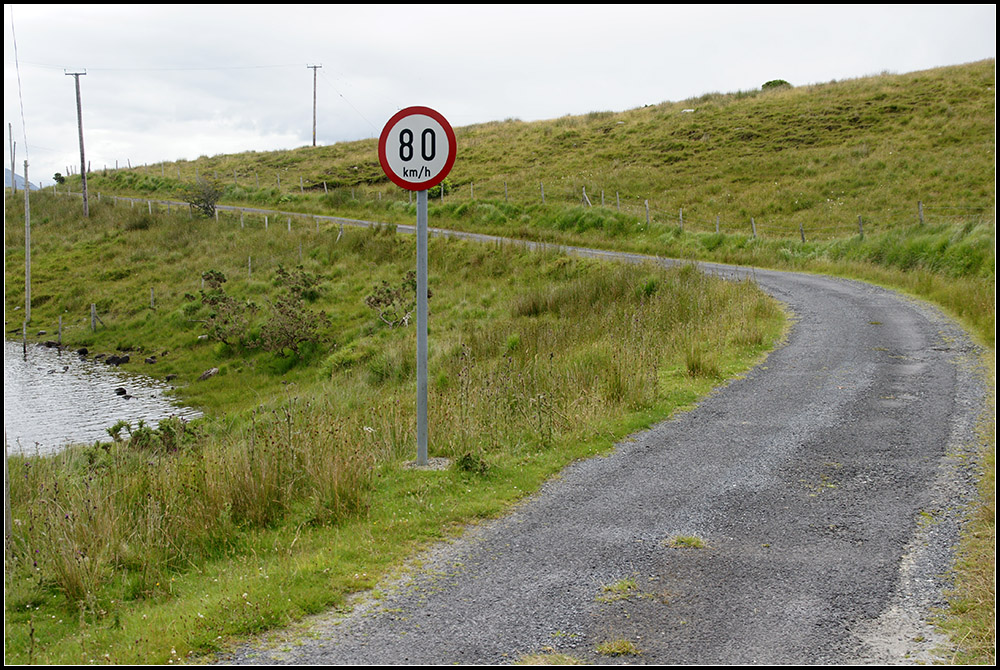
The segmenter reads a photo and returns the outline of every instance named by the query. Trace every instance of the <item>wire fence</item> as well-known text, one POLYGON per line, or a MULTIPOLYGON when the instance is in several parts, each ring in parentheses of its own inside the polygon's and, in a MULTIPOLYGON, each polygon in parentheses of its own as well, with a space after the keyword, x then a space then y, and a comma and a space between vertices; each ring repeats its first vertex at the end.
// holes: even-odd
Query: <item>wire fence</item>
MULTIPOLYGON (((538 202, 555 207, 605 208, 644 220, 651 226, 672 226, 687 231, 788 239, 808 240, 863 235, 878 227, 859 216, 855 221, 822 226, 800 227, 798 235, 790 234, 787 227, 763 224, 752 217, 744 224, 726 223, 719 216, 713 219, 699 218, 680 208, 674 214, 656 209, 650 201, 599 191, 592 193, 581 187, 576 198, 566 186, 547 190, 540 181, 538 191, 538 202)), ((233 205, 221 205, 216 208, 215 221, 245 229, 272 230, 289 234, 289 245, 280 258, 270 252, 263 258, 248 254, 239 259, 238 253, 223 263, 231 277, 250 281, 282 263, 302 262, 304 244, 306 250, 317 241, 316 234, 339 228, 335 239, 339 241, 345 226, 368 226, 375 222, 332 215, 233 205)), ((918 201, 914 206, 895 212, 891 218, 895 226, 903 219, 914 225, 964 224, 970 221, 993 220, 993 211, 987 208, 951 205, 927 205, 918 201)), ((96 194, 90 198, 113 206, 144 210, 150 214, 172 213, 196 219, 200 218, 189 203, 181 201, 96 194)), ((514 202, 512 190, 506 183, 499 192, 470 183, 467 188, 438 191, 437 204, 462 204, 514 202)), ((323 187, 324 194, 349 198, 360 203, 396 202, 408 205, 413 203, 413 194, 402 190, 360 186, 334 189, 323 187)), ((95 305, 91 305, 89 314, 58 325, 59 342, 64 329, 86 328, 92 332, 105 325, 95 305)), ((148 300, 149 310, 160 307, 155 287, 149 287, 149 293, 140 299, 148 300)), ((57 196, 83 196, 67 188, 50 192, 57 196)), ((204 288, 199 276, 191 279, 190 290, 204 288)))
MULTIPOLYGON (((824 223, 796 222, 801 216, 775 214, 749 215, 737 220, 734 215, 708 212, 704 205, 688 207, 662 194, 635 195, 568 178, 547 183, 542 181, 529 184, 523 177, 508 179, 496 177, 482 181, 453 185, 448 181, 430 191, 430 202, 437 205, 450 204, 488 205, 501 202, 524 207, 544 205, 553 209, 583 207, 631 218, 637 225, 675 227, 684 232, 710 233, 814 242, 874 233, 901 226, 932 224, 960 224, 995 220, 995 207, 937 204, 929 206, 922 201, 878 208, 877 212, 846 212, 842 203, 830 201, 824 223)), ((261 189, 268 191, 262 198, 274 197, 274 191, 287 196, 291 206, 314 199, 321 194, 343 204, 413 203, 413 193, 390 184, 330 186, 325 182, 306 182, 304 178, 282 180, 281 171, 262 177, 259 172, 235 171, 226 176, 217 170, 201 174, 194 168, 195 179, 211 176, 218 184, 230 183, 253 199, 261 189)), ((173 179, 175 170, 178 185, 184 184, 180 167, 160 165, 129 167, 131 173, 173 179)), ((292 216, 313 216, 293 211, 292 216)), ((259 208, 231 206, 249 211, 259 208)), ((181 206, 185 203, 173 203, 165 206, 181 206)), ((151 203, 166 202, 147 199, 151 203)))

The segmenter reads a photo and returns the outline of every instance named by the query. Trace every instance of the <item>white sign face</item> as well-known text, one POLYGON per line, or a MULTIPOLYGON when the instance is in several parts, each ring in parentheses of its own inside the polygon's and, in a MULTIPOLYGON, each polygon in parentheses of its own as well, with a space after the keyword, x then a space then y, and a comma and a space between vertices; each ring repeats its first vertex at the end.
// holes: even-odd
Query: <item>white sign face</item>
POLYGON ((396 114, 385 126, 379 140, 379 158, 383 169, 391 180, 404 189, 419 191, 433 187, 444 179, 454 163, 456 152, 455 135, 449 123, 438 113, 426 107, 410 107, 396 114))

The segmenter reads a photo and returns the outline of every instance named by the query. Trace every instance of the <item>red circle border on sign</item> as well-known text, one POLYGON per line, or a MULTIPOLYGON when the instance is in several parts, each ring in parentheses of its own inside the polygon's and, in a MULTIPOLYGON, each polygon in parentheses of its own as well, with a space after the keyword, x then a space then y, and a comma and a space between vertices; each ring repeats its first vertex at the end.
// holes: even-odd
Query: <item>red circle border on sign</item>
POLYGON ((378 155, 382 169, 392 182, 406 190, 419 191, 428 189, 439 184, 449 173, 456 159, 457 149, 455 133, 447 120, 438 112, 430 108, 422 106, 411 106, 396 113, 386 124, 381 132, 378 144, 378 155), (434 178, 418 183, 407 182, 397 175, 389 168, 386 153, 386 146, 390 130, 404 117, 418 114, 430 117, 439 123, 445 132, 449 143, 449 153, 445 164, 441 171, 434 178))

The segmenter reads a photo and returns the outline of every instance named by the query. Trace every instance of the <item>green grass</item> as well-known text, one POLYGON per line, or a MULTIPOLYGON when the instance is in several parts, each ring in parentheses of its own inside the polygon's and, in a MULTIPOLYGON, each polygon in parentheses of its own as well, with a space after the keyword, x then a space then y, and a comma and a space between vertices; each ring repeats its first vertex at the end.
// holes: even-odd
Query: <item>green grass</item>
POLYGON ((667 545, 674 548, 683 548, 702 549, 708 546, 706 542, 701 537, 694 535, 679 535, 671 537, 668 541, 667 545))
POLYGON ((608 603, 627 599, 637 594, 638 585, 633 578, 625 578, 609 584, 603 585, 600 592, 596 598, 597 602, 608 603))
MULTIPOLYGON (((119 439, 66 450, 55 457, 10 458, 12 511, 16 524, 6 561, 6 654, 12 662, 164 662, 221 648, 230 638, 258 632, 345 602, 346 595, 373 585, 419 547, 468 522, 497 515, 573 460, 608 451, 616 440, 673 412, 755 363, 781 333, 784 317, 777 305, 750 282, 726 282, 686 268, 604 263, 518 247, 436 239, 430 241, 430 455, 451 460, 448 471, 420 472, 404 466, 415 457, 414 328, 389 327, 364 302, 381 280, 396 285, 413 264, 414 240, 389 228, 348 230, 239 227, 239 222, 188 219, 185 213, 154 214, 102 201, 85 221, 70 200, 42 195, 32 201, 32 330, 50 328, 62 315, 64 345, 99 351, 167 352, 155 366, 132 362, 126 368, 155 375, 177 374, 178 397, 208 413, 194 424, 117 431, 119 439), (201 339, 212 312, 201 300, 200 276, 209 268, 226 274, 225 294, 260 306, 247 320, 247 332, 266 329, 270 305, 283 295, 277 269, 297 264, 318 279, 306 307, 331 317, 301 354, 263 351, 245 337, 228 343, 201 339), (712 368, 690 365, 694 344, 712 352, 712 368), (102 323, 92 332, 87 316, 95 303, 102 323), (210 366, 221 372, 207 381, 195 381, 210 366), (243 255, 262 259, 247 274, 243 255), (149 306, 149 284, 156 285, 156 306, 149 306)), ((7 314, 16 315, 23 299, 18 247, 8 246, 7 314)), ((7 221, 8 241, 22 230, 16 219, 7 221)))
MULTIPOLYGON (((950 225, 993 215, 995 62, 988 60, 959 66, 761 92, 717 93, 615 113, 601 113, 536 122, 496 121, 456 129, 460 157, 448 178, 444 200, 430 196, 437 220, 454 219, 479 230, 519 227, 537 236, 595 224, 565 219, 563 210, 581 203, 584 189, 597 210, 603 193, 606 214, 646 225, 645 202, 649 201, 653 229, 683 226, 687 232, 714 232, 717 218, 723 233, 750 236, 753 218, 760 237, 800 239, 800 225, 808 241, 829 240, 857 233, 860 215, 867 235, 917 225, 922 207, 925 223, 950 225)), ((215 178, 228 189, 227 202, 272 206, 304 212, 335 211, 365 219, 377 211, 394 223, 407 216, 408 195, 390 183, 382 173, 372 139, 321 147, 307 147, 275 152, 215 156, 91 175, 92 191, 165 197, 198 176, 215 178)), ((604 232, 622 233, 620 221, 604 232)))
POLYGON ((625 656, 636 656, 641 655, 641 650, 631 641, 625 638, 617 637, 598 644, 595 650, 599 655, 612 657, 625 656))

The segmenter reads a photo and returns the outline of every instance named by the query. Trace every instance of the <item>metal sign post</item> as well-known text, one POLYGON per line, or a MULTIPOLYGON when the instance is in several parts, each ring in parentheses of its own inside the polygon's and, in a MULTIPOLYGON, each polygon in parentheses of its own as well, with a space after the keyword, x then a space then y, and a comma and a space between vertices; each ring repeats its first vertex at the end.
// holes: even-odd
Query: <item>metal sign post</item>
POLYGON ((456 143, 453 129, 443 116, 430 108, 417 106, 401 110, 388 121, 379 138, 378 150, 380 164, 391 181, 402 188, 417 192, 417 440, 417 466, 428 465, 427 444, 428 435, 427 418, 427 299, 428 291, 427 268, 427 241, 428 237, 427 190, 441 183, 453 167, 456 155, 456 143))

